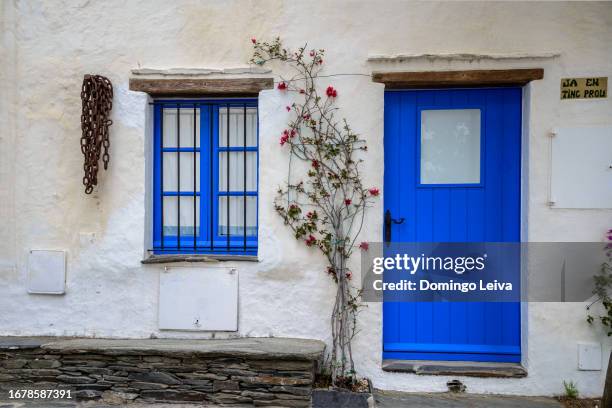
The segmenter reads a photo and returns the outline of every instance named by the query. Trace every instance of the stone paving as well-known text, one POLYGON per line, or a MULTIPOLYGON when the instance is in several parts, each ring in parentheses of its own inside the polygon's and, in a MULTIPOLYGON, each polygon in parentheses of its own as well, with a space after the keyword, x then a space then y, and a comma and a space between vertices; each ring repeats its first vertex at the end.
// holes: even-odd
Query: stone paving
POLYGON ((117 408, 121 406, 127 406, 131 408, 144 408, 152 406, 159 408, 186 408, 205 407, 210 408, 221 407, 217 405, 187 404, 149 403, 144 404, 138 403, 132 403, 125 405, 111 405, 98 402, 55 402, 51 401, 29 402, 4 402, 0 401, 0 408, 117 408))
MULTIPOLYGON (((377 390, 375 394, 376 408, 563 408, 562 404, 552 398, 540 397, 526 397, 466 394, 432 393, 405 393, 390 391, 381 391, 377 390)), ((23 402, 0 401, 0 408, 116 408, 121 405, 113 405, 101 402, 88 401, 84 402, 53 401, 23 402)), ((188 408, 203 407, 199 404, 130 403, 128 408, 144 408, 152 406, 159 408, 188 408)), ((208 408, 221 407, 218 405, 204 405, 208 408)))
POLYGON ((466 394, 440 393, 408 393, 389 391, 381 391, 377 390, 375 394, 376 406, 379 408, 447 408, 561 408, 564 406, 553 398, 539 397, 527 397, 488 395, 466 394))

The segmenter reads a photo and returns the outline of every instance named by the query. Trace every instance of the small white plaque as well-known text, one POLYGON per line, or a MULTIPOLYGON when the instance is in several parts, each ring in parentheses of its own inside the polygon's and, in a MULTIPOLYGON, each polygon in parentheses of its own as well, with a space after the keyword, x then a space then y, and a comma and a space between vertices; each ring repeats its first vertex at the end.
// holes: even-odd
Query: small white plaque
POLYGON ((563 128, 557 129, 552 140, 551 185, 550 200, 552 208, 574 208, 579 209, 612 208, 612 126, 584 126, 586 127, 563 128))
POLYGON ((28 257, 27 282, 27 291, 31 294, 65 294, 66 264, 65 251, 53 250, 30 250, 28 257))
POLYGON ((602 354, 601 345, 598 343, 578 343, 578 366, 579 370, 590 371, 598 371, 602 369, 602 354))
POLYGON ((213 331, 238 331, 238 271, 232 268, 214 267, 170 267, 161 272, 159 284, 159 329, 166 330, 213 331))

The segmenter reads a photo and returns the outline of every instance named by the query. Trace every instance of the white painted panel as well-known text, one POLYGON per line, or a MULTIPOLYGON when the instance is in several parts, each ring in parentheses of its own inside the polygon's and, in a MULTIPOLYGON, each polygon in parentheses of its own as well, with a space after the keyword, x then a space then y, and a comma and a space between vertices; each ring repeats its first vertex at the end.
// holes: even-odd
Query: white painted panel
POLYGON ((65 294, 65 275, 66 267, 64 251, 50 250, 30 250, 28 257, 27 282, 27 292, 33 294, 65 294))
POLYGON ((237 331, 238 313, 238 273, 234 268, 210 267, 168 267, 160 274, 159 295, 159 328, 163 330, 227 331, 237 331))
POLYGON ((594 126, 590 127, 563 128, 558 129, 552 140, 551 201, 552 208, 612 208, 612 126, 594 126))
POLYGON ((597 343, 578 343, 578 366, 579 370, 591 371, 589 370, 597 371, 602 369, 602 351, 601 344, 597 343))

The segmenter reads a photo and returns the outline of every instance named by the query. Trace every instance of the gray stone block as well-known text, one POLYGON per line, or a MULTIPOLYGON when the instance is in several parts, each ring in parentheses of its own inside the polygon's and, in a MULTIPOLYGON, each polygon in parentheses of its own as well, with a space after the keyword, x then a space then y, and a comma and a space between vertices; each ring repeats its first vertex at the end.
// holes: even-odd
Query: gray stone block
POLYGON ((266 359, 315 361, 320 358, 325 348, 325 344, 318 340, 287 338, 245 338, 216 340, 154 339, 89 339, 75 339, 55 341, 43 345, 41 349, 66 354, 88 354, 95 352, 108 356, 117 355, 165 355, 177 357, 205 356, 216 357, 266 359))
POLYGON ((213 388, 214 392, 220 391, 223 390, 238 390, 240 389, 239 384, 237 381, 225 381, 215 380, 213 383, 213 388))
POLYGON ((2 364, 5 368, 12 369, 17 369, 25 367, 25 366, 28 362, 27 360, 23 359, 17 359, 14 358, 3 361, 2 364))
POLYGON ((268 400, 275 399, 275 395, 267 392, 255 391, 246 390, 241 392, 241 395, 255 399, 260 400, 268 400))
POLYGON ((53 360, 37 359, 35 360, 31 360, 28 365, 30 368, 37 369, 49 369, 56 368, 61 366, 61 363, 57 360, 53 360))
POLYGON ((127 401, 131 401, 139 397, 139 393, 129 393, 113 391, 106 391, 102 393, 102 398, 107 402, 117 404, 121 404, 127 401))
POLYGON ((274 393, 285 393, 302 396, 310 396, 313 390, 309 387, 304 387, 282 386, 275 386, 270 388, 270 391, 274 393))
POLYGON ((250 361, 247 361, 248 365, 253 369, 260 370, 278 370, 282 371, 289 370, 311 371, 313 368, 313 362, 309 361, 297 361, 275 360, 254 360, 250 361))
POLYGON ((243 382, 251 384, 257 384, 280 385, 308 385, 312 383, 311 379, 295 378, 291 377, 271 376, 242 377, 235 376, 234 379, 243 382))
POLYGON ((315 408, 349 407, 354 408, 368 408, 368 399, 371 395, 368 393, 358 393, 345 391, 327 390, 314 390, 312 394, 312 407, 315 408))
POLYGON ((158 401, 202 401, 202 402, 206 400, 206 394, 197 391, 169 390, 146 390, 141 393, 142 398, 152 399, 158 401))
POLYGON ((112 384, 106 383, 95 383, 93 384, 76 384, 72 385, 72 387, 78 390, 85 389, 95 390, 99 390, 103 391, 108 389, 111 388, 112 384))
POLYGON ((124 383, 128 381, 129 381, 128 377, 119 376, 109 375, 103 375, 102 378, 103 380, 114 383, 124 383))
POLYGON ((134 388, 140 389, 143 390, 157 390, 164 389, 168 388, 168 385, 159 383, 136 382, 135 382, 131 382, 129 385, 134 388))
POLYGON ((180 380, 172 375, 162 372, 154 372, 136 373, 130 374, 128 378, 142 382, 157 383, 172 385, 181 384, 180 380))
POLYGON ((78 399, 85 400, 96 399, 100 398, 103 394, 99 391, 93 390, 81 390, 75 392, 75 398, 78 399))
POLYGON ((240 395, 241 394, 219 393, 215 393, 209 397, 210 401, 220 404, 227 404, 246 403, 250 403, 253 401, 252 398, 240 395))
POLYGON ((179 377, 189 379, 199 379, 220 380, 227 380, 228 378, 227 376, 223 376, 211 373, 205 373, 193 372, 191 373, 177 373, 176 375, 179 377))
POLYGON ((78 370, 84 373, 91 374, 105 375, 109 375, 113 374, 113 370, 109 369, 110 368, 92 367, 79 367, 78 370))
POLYGON ((62 375, 58 375, 57 378, 58 381, 73 384, 89 384, 94 383, 97 381, 95 379, 85 376, 80 376, 62 375))
POLYGON ((219 368, 217 369, 211 369, 211 373, 212 372, 219 375, 236 376, 256 376, 258 373, 255 371, 239 369, 229 369, 219 368))

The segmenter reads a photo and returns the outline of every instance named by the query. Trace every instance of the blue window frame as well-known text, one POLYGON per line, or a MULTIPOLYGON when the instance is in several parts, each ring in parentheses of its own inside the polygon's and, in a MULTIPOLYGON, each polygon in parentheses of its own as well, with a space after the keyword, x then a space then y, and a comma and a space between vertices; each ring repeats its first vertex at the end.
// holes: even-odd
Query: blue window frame
POLYGON ((222 100, 158 100, 154 101, 154 150, 153 251, 157 254, 179 254, 184 253, 256 255, 258 238, 258 146, 257 99, 226 99, 222 100))

